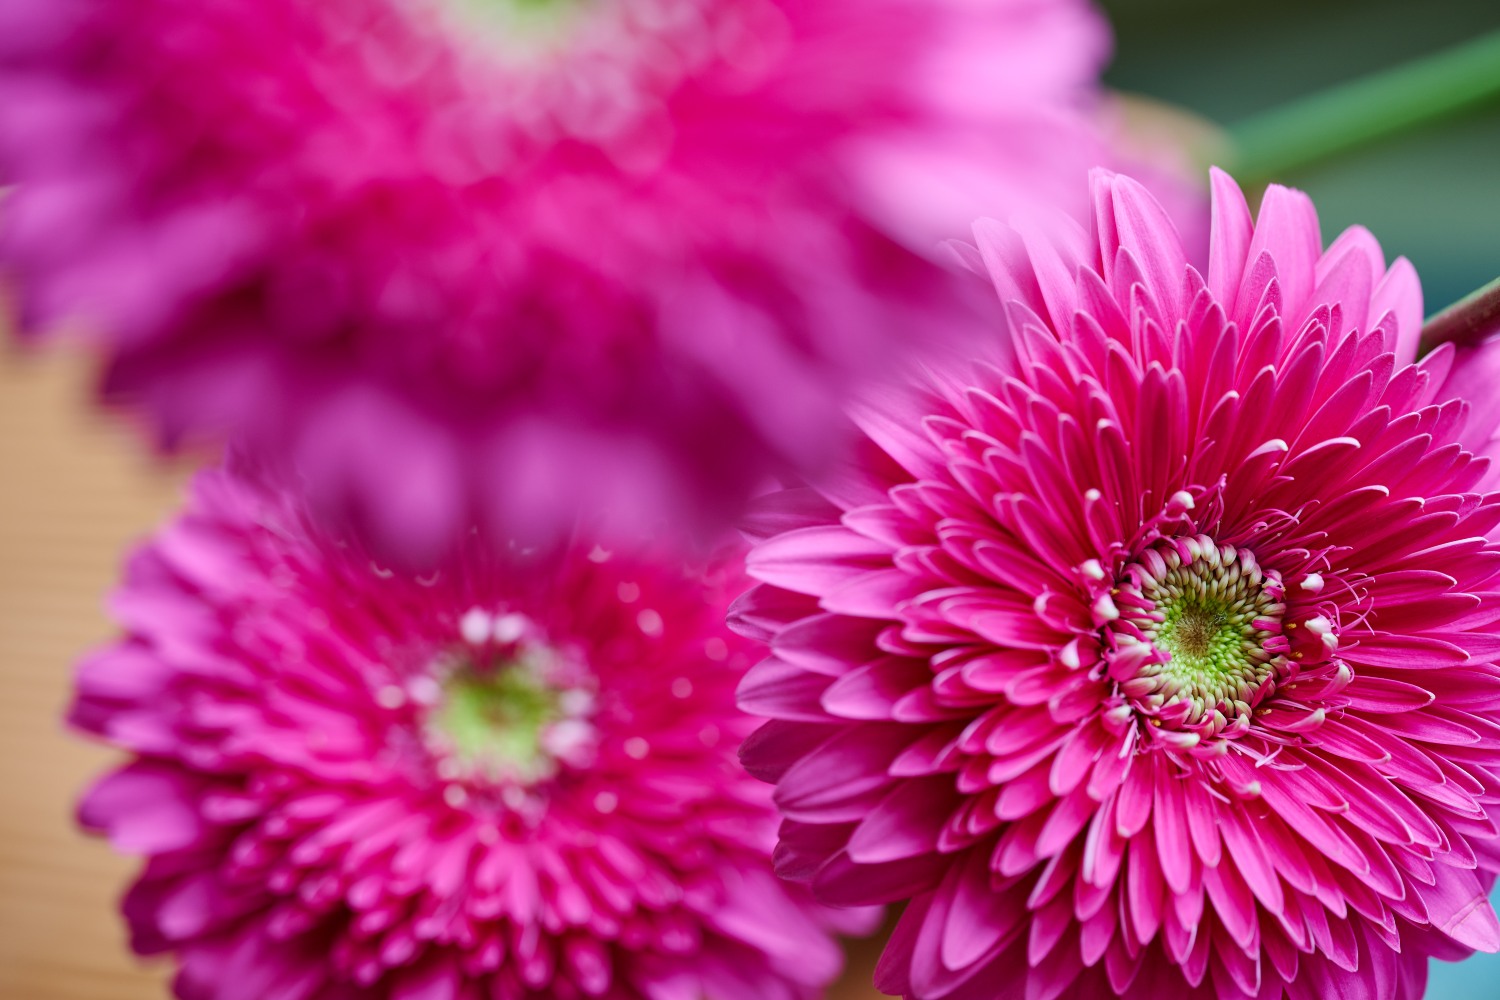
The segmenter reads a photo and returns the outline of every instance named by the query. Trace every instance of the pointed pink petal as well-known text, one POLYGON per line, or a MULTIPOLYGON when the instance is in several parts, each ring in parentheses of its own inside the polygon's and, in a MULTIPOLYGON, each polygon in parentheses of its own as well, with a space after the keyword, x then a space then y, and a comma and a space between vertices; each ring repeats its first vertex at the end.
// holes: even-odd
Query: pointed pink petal
POLYGON ((1370 314, 1377 321, 1387 313, 1392 313, 1396 322, 1396 339, 1394 343, 1387 343, 1386 347, 1395 353, 1398 363, 1406 364, 1415 361, 1423 320, 1423 297, 1420 281, 1414 268, 1405 257, 1397 259, 1376 287, 1371 299, 1370 314))
POLYGON ((1246 264, 1253 227, 1251 215, 1242 191, 1228 174, 1214 166, 1210 171, 1212 192, 1211 237, 1207 287, 1228 314, 1234 315, 1237 296, 1246 264))
MULTIPOLYGON (((1154 793, 1153 825, 1160 865, 1165 880, 1174 893, 1186 892, 1190 880, 1194 855, 1189 832, 1185 800, 1180 783, 1158 773, 1154 793)), ((1188 775, 1188 781, 1198 780, 1196 775, 1188 775)), ((1168 766, 1163 759, 1162 767, 1168 766)))
POLYGON ((1130 252, 1140 266, 1147 289, 1154 301, 1158 320, 1172 326, 1186 305, 1182 300, 1187 262, 1176 227, 1160 204, 1143 186, 1128 177, 1116 176, 1113 185, 1113 210, 1120 246, 1130 252))
POLYGON ((1448 865, 1435 865, 1436 886, 1418 890, 1426 907, 1429 919, 1434 926, 1466 946, 1488 953, 1500 952, 1500 924, 1489 901, 1485 885, 1476 872, 1461 870, 1448 865))
POLYGON ((939 833, 960 800, 954 791, 951 779, 945 776, 900 782, 861 821, 849 838, 847 850, 852 861, 863 864, 876 864, 913 857, 936 850, 939 833))
MULTIPOLYGON (((1272 184, 1263 197, 1246 259, 1255 260, 1263 253, 1268 254, 1274 263, 1283 296, 1282 315, 1293 329, 1300 327, 1313 288, 1316 266, 1323 249, 1316 211, 1310 199, 1302 192, 1272 184)), ((1240 290, 1240 302, 1259 299, 1262 290, 1245 283, 1240 290)))

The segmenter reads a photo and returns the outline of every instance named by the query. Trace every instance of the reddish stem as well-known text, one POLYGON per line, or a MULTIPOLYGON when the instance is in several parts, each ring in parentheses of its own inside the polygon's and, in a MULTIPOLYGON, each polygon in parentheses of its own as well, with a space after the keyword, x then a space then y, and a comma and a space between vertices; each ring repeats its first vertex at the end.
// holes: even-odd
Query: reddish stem
POLYGON ((1458 347, 1471 346, 1492 335, 1500 332, 1500 279, 1497 279, 1429 318, 1422 330, 1422 347, 1429 350, 1445 342, 1451 342, 1458 347))

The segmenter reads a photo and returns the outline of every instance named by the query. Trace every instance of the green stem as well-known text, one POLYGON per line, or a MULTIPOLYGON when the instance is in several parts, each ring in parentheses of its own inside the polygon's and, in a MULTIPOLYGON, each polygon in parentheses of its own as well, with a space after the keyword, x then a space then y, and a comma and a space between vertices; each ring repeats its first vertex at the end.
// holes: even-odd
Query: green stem
POLYGON ((1500 93, 1500 30, 1427 57, 1342 84, 1241 121, 1228 130, 1237 152, 1233 170, 1245 186, 1282 177, 1285 173, 1471 107, 1500 93))
POLYGON ((1425 323, 1422 332, 1423 349, 1430 349, 1444 342, 1452 342, 1457 346, 1472 345, 1489 336, 1500 332, 1500 277, 1431 317, 1425 323))

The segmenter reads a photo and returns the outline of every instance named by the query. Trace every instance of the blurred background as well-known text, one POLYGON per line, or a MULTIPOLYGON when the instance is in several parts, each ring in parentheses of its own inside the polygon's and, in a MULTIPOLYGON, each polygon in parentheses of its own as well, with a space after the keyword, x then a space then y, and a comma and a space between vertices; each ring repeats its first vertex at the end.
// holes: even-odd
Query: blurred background
MULTIPOLYGON (((134 433, 96 418, 89 404, 90 359, 81 355, 26 356, 10 345, 0 349, 0 1000, 157 1000, 166 996, 165 969, 132 960, 113 908, 132 864, 73 831, 71 802, 88 779, 109 765, 109 753, 67 737, 61 728, 72 660, 111 633, 100 606, 127 547, 174 506, 187 465, 165 466, 141 453, 134 433)), ((1206 3, 1201 0, 1109 0, 1103 5, 1116 24, 1117 55, 1106 81, 1122 91, 1174 104, 1221 125, 1232 125, 1300 96, 1500 29, 1500 4, 1493 0, 1292 0, 1206 3)), ((1325 240, 1358 221, 1373 231, 1391 257, 1406 254, 1419 268, 1431 313, 1500 274, 1500 101, 1492 101, 1456 117, 1382 142, 1359 152, 1277 177, 1309 192, 1318 204, 1325 240)), ((1435 1000, 1493 1000, 1500 995, 1500 959, 1481 955, 1459 966, 1437 965, 1428 995, 1435 1000)), ((848 975, 831 1000, 865 1000, 878 943, 854 946, 848 975)))
MULTIPOLYGON (((1276 0, 1207 3, 1200 0, 1106 0, 1101 4, 1116 27, 1115 59, 1104 80, 1116 89, 1177 105, 1222 126, 1232 126, 1303 96, 1500 30, 1500 3, 1490 0, 1276 0)), ((1317 203, 1325 244, 1350 224, 1360 223, 1373 232, 1390 258, 1404 254, 1418 267, 1430 314, 1500 275, 1500 100, 1493 99, 1463 114, 1382 141, 1342 157, 1274 178, 1308 192, 1317 203)))

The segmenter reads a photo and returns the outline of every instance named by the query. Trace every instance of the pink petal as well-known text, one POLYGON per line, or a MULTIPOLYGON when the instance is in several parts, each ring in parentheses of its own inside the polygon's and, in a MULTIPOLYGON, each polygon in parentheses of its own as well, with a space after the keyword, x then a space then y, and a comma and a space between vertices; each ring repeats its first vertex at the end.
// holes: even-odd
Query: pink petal
POLYGON ((847 850, 851 861, 862 864, 874 864, 914 857, 936 849, 939 833, 960 801, 953 789, 952 781, 944 775, 925 780, 911 780, 898 783, 861 821, 849 838, 847 850))
POLYGON ((1394 352, 1399 363, 1415 362, 1424 313, 1422 289, 1415 269, 1405 257, 1397 259, 1375 288, 1370 303, 1370 315, 1377 320, 1389 311, 1395 318, 1397 335, 1394 343, 1387 343, 1387 349, 1394 352))
POLYGON ((181 770, 139 761, 103 778, 86 794, 78 809, 80 823, 86 827, 105 832, 116 850, 126 853, 152 854, 193 846, 213 829, 201 817, 197 804, 200 792, 181 770))
POLYGON ((1228 174, 1215 167, 1210 170, 1212 198, 1211 242, 1207 286, 1214 297, 1231 315, 1235 312, 1236 300, 1248 254, 1253 228, 1252 217, 1240 188, 1228 174))
POLYGON ((1111 183, 1113 214, 1120 247, 1129 251, 1141 266, 1147 289, 1156 306, 1158 321, 1168 321, 1181 313, 1186 304, 1182 300, 1187 261, 1175 226, 1165 211, 1143 186, 1128 177, 1114 176, 1111 183))
POLYGON ((1427 909, 1428 917, 1434 926, 1466 946, 1488 953, 1500 952, 1500 924, 1490 903, 1485 886, 1477 873, 1458 869, 1445 865, 1436 865, 1433 870, 1438 880, 1433 888, 1419 890, 1427 909))
MULTIPOLYGON (((1294 329, 1301 325, 1313 287, 1316 266, 1323 249, 1316 211, 1308 197, 1301 192, 1273 184, 1268 187, 1263 197, 1254 232, 1247 254, 1247 260, 1257 260, 1263 252, 1270 256, 1281 284, 1283 299, 1282 315, 1294 329)), ((1250 284, 1240 288, 1239 304, 1260 298, 1260 290, 1250 284)))

